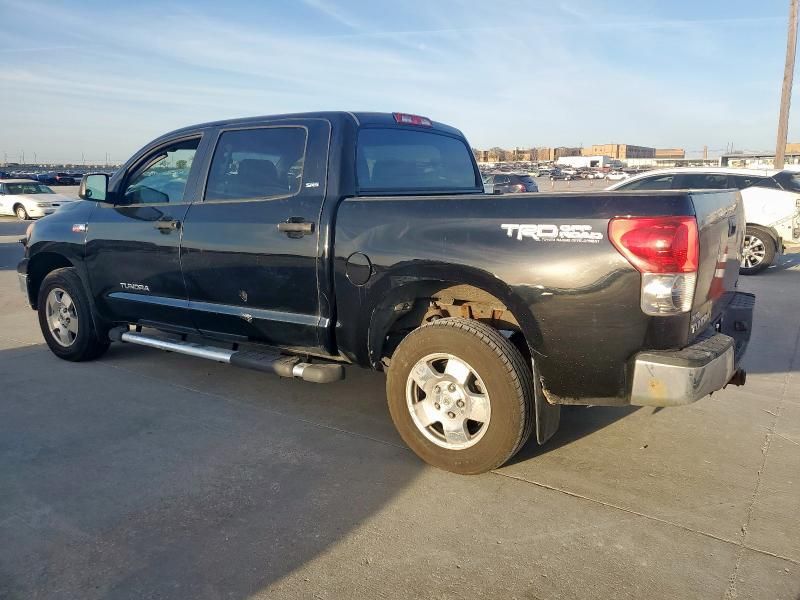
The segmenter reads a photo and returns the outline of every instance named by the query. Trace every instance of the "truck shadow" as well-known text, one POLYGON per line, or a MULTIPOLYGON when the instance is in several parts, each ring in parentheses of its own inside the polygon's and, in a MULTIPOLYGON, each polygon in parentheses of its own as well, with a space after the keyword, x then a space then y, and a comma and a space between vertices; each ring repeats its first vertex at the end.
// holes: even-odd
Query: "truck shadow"
MULTIPOLYGON (((332 547, 357 540, 364 522, 385 511, 423 474, 438 487, 455 476, 428 468, 405 447, 394 432, 384 399, 384 376, 352 369, 346 382, 330 386, 317 386, 157 351, 114 345, 106 357, 96 362, 72 364, 58 360, 41 344, 0 350, 0 375, 4 384, 0 436, 0 530, 7 543, 0 545, 0 596, 5 597, 158 598, 247 598, 278 585, 306 596, 315 562, 332 547)), ((626 409, 568 407, 563 413, 560 432, 543 448, 529 442, 514 462, 532 459, 594 432, 631 413, 626 409)))
POLYGON ((141 349, 121 349, 96 362, 71 364, 57 359, 42 344, 0 350, 0 414, 0 598, 249 598, 279 581, 303 597, 317 589, 300 572, 332 546, 346 541, 427 469, 413 454, 375 431, 360 430, 367 422, 387 425, 381 376, 358 377, 336 388, 314 385, 141 349), (341 428, 336 420, 350 418, 357 426, 341 428), (234 389, 230 394, 217 393, 219 385, 234 389), (348 397, 361 400, 348 410, 348 397))
POLYGON ((538 456, 555 451, 560 448, 598 431, 631 414, 642 407, 634 406, 622 406, 618 407, 602 406, 576 406, 566 405, 561 407, 561 415, 559 428, 552 438, 543 445, 537 443, 534 433, 525 445, 506 465, 512 465, 534 459, 538 456))

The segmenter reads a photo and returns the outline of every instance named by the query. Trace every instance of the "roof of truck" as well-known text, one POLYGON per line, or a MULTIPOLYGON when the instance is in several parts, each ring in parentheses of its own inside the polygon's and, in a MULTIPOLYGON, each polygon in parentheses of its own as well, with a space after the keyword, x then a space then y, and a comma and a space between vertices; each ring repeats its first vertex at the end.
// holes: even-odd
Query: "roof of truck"
MULTIPOLYGON (((394 113, 335 111, 293 113, 255 116, 222 120, 192 125, 172 131, 168 135, 205 128, 256 124, 268 121, 295 119, 324 119, 332 121, 352 120, 358 126, 381 126, 402 127, 417 130, 429 128, 416 125, 408 125, 398 124, 395 120, 394 113)), ((462 136, 461 131, 451 126, 431 120, 433 130, 462 136)))

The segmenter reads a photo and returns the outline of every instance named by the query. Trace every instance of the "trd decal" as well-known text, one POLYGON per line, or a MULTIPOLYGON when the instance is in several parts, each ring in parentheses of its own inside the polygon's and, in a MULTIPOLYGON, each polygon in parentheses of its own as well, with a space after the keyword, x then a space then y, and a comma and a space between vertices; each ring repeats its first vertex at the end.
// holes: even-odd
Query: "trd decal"
POLYGON ((604 237, 601 232, 593 231, 591 225, 566 224, 562 225, 548 224, 502 224, 501 228, 507 232, 507 236, 521 241, 526 238, 536 241, 548 241, 590 243, 598 243, 604 237))

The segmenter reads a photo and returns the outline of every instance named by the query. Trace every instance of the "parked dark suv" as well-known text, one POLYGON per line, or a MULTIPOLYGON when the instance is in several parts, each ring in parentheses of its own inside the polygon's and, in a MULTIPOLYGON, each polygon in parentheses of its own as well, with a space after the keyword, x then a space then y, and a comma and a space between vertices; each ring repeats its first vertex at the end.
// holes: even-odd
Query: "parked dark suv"
POLYGON ((539 191, 537 184, 532 176, 525 174, 495 173, 487 175, 484 179, 484 184, 491 187, 494 193, 514 193, 535 192, 539 191))

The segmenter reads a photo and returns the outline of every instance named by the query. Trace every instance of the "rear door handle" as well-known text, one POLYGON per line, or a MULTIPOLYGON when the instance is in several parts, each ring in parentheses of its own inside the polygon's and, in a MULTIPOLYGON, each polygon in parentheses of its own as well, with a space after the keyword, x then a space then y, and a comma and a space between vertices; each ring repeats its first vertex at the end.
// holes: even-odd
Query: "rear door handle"
POLYGON ((311 235, 314 231, 314 222, 307 222, 301 217, 291 217, 284 222, 280 223, 277 225, 279 231, 287 234, 291 238, 299 238, 305 235, 311 235))
POLYGON ((728 227, 729 229, 728 236, 731 237, 736 234, 737 228, 737 218, 735 217, 729 217, 728 222, 728 227))
POLYGON ((162 219, 155 222, 154 225, 155 228, 163 232, 174 231, 180 229, 181 223, 179 220, 162 219))

